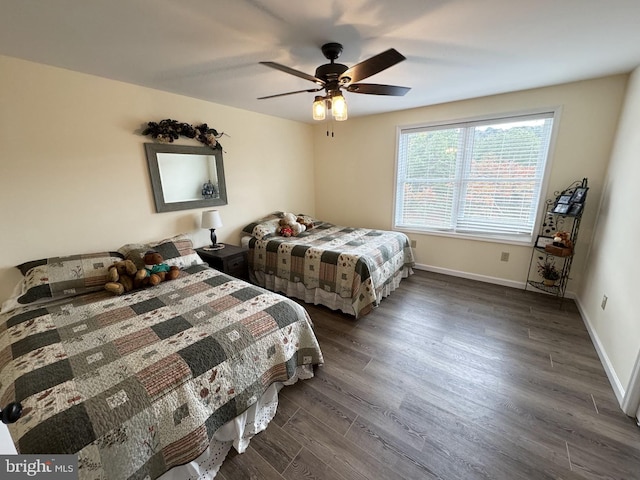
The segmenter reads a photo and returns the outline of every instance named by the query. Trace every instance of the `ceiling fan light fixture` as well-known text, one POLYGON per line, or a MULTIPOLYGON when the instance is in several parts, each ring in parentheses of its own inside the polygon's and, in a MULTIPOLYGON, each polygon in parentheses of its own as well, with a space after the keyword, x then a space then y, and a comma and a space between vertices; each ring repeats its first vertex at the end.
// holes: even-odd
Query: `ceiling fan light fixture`
POLYGON ((337 121, 344 121, 348 119, 347 103, 343 95, 338 92, 331 97, 332 109, 333 118, 337 121))
POLYGON ((312 111, 314 120, 324 120, 326 115, 326 111, 325 98, 321 96, 316 96, 313 104, 312 111))
POLYGON ((314 83, 316 88, 288 92, 258 98, 263 99, 272 98, 307 92, 325 92, 325 96, 316 96, 312 106, 312 115, 314 120, 324 120, 328 115, 327 110, 331 110, 333 120, 342 121, 348 120, 347 105, 340 89, 359 94, 401 96, 406 94, 411 88, 388 85, 364 83, 359 82, 389 68, 406 59, 401 53, 392 48, 366 59, 351 67, 335 62, 342 52, 342 45, 335 42, 323 44, 321 49, 324 56, 330 61, 317 67, 314 76, 278 63, 269 61, 260 63, 266 66, 314 83))

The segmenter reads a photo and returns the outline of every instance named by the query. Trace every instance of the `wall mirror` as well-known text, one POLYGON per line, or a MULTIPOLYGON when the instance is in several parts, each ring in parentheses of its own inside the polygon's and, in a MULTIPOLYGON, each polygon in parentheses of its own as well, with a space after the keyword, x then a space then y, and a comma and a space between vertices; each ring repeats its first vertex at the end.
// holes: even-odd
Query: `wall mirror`
POLYGON ((222 151, 204 146, 187 146, 167 144, 146 143, 145 147, 156 208, 156 212, 164 212, 223 205, 227 205, 227 197, 224 173, 222 151))

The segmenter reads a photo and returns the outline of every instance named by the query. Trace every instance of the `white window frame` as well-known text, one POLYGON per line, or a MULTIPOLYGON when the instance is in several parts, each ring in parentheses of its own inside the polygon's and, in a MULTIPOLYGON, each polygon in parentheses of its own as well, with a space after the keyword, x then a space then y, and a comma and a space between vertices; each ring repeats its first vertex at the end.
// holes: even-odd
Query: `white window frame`
POLYGON ((393 229, 399 231, 407 233, 431 235, 509 244, 531 246, 533 245, 543 217, 549 178, 553 163, 557 134, 561 120, 562 106, 531 109, 514 112, 489 114, 480 116, 453 119, 397 126, 396 131, 396 149, 393 184, 393 198, 392 221, 393 229), (444 128, 452 128, 459 124, 483 122, 499 122, 530 115, 536 115, 550 113, 553 117, 553 124, 550 137, 548 154, 543 173, 536 212, 531 237, 525 238, 518 238, 513 236, 497 234, 479 234, 455 232, 424 228, 409 228, 397 225, 396 218, 396 211, 398 196, 398 178, 401 135, 403 130, 440 127, 444 128))

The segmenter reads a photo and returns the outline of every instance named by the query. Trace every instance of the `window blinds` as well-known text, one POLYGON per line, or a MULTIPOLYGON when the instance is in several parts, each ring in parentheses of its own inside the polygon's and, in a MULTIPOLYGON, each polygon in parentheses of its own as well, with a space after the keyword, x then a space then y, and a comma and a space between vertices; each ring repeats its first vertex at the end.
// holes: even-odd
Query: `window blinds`
POLYGON ((409 128, 400 130, 397 169, 395 227, 399 229, 434 231, 516 239, 529 242, 533 233, 548 154, 553 122, 553 112, 439 126, 409 128))

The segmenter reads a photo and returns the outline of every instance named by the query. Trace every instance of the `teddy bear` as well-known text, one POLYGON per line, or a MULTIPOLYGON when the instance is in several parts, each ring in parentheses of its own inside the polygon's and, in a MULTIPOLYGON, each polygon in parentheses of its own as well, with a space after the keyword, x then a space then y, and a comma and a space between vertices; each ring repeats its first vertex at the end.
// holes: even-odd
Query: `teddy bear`
POLYGON ((298 223, 297 218, 294 214, 290 213, 284 213, 282 217, 279 221, 279 224, 276 230, 276 233, 282 236, 287 237, 296 236, 306 230, 305 224, 298 223))
POLYGON ((568 248, 570 249, 573 248, 573 243, 570 238, 570 233, 561 231, 557 231, 559 232, 555 232, 553 239, 553 244, 556 246, 568 248))
POLYGON ((138 272, 138 269, 132 260, 123 260, 115 262, 108 269, 108 282, 104 285, 104 289, 116 295, 120 295, 135 288, 135 278, 138 272))
POLYGON ((135 286, 155 286, 164 281, 168 280, 172 280, 178 277, 180 272, 178 266, 170 266, 164 262, 162 255, 156 251, 150 250, 145 253, 142 258, 146 268, 138 270, 135 276, 134 283, 135 286))
POLYGON ((308 230, 314 228, 314 224, 312 218, 306 215, 298 215, 296 219, 297 222, 305 227, 305 230, 308 230))
POLYGON ((290 237, 294 235, 293 229, 288 225, 279 225, 277 229, 277 233, 281 236, 286 237, 290 237))

